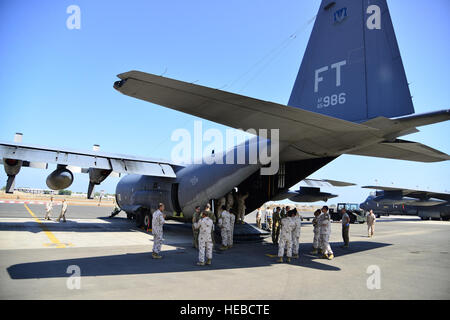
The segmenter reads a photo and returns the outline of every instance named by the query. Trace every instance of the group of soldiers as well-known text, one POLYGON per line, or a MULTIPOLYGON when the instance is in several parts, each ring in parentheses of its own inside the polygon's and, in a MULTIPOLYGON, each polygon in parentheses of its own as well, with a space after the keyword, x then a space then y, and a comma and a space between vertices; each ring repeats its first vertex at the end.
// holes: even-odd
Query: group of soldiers
MULTIPOLYGON (((63 199, 61 206, 61 209, 59 217, 55 220, 58 222, 60 222, 62 218, 64 223, 65 221, 66 223, 66 219, 65 215, 67 210, 67 204, 66 199, 63 199)), ((46 213, 44 219, 45 220, 51 220, 51 218, 50 217, 53 210, 53 204, 54 206, 53 197, 51 197, 49 202, 46 203, 46 213)))
MULTIPOLYGON (((285 208, 277 207, 273 213, 271 210, 266 210, 266 229, 270 230, 272 234, 272 240, 274 244, 278 244, 278 252, 279 262, 283 262, 284 253, 286 253, 288 263, 291 257, 298 258, 299 241, 301 226, 301 218, 296 209, 291 211, 289 205, 285 208)), ((314 212, 314 218, 312 222, 314 235, 313 242, 313 249, 310 254, 320 255, 323 258, 330 260, 334 259, 334 254, 329 243, 329 239, 331 234, 331 218, 328 206, 323 206, 322 209, 319 209, 314 212)), ((345 209, 341 209, 342 219, 342 235, 344 243, 343 248, 349 247, 349 234, 350 218, 345 209)), ((372 209, 367 215, 368 237, 372 237, 374 232, 374 226, 376 219, 372 209)), ((256 224, 261 229, 261 211, 259 208, 256 217, 256 224)))
POLYGON ((232 209, 236 211, 236 223, 244 224, 245 212, 246 207, 245 202, 249 195, 248 191, 246 194, 237 193, 234 189, 225 196, 218 199, 216 210, 220 215, 223 205, 227 211, 231 213, 232 209))
POLYGON ((289 206, 282 210, 278 206, 273 214, 272 237, 273 243, 278 245, 278 262, 282 263, 285 252, 287 257, 287 262, 291 262, 291 258, 297 259, 299 256, 298 252, 299 250, 299 241, 301 230, 301 218, 295 207, 292 211, 289 206))
MULTIPOLYGON (((301 218, 295 207, 292 211, 289 205, 284 208, 277 207, 273 213, 273 215, 266 215, 266 220, 267 228, 272 232, 272 241, 274 244, 278 244, 278 262, 282 263, 285 254, 287 258, 287 262, 291 262, 291 258, 297 259, 299 256, 299 240, 301 233, 301 218)), ((324 256, 329 259, 333 259, 333 253, 328 243, 329 235, 331 227, 328 223, 331 223, 329 214, 327 213, 328 208, 324 207, 320 220, 318 219, 319 215, 316 216, 315 221, 313 221, 314 229, 314 248, 323 248, 324 256)), ((312 251, 317 255, 318 251, 317 249, 312 251)))
MULTIPOLYGON (((229 201, 219 201, 218 215, 211 211, 211 205, 207 204, 202 212, 200 205, 196 207, 192 219, 193 241, 193 246, 199 250, 199 253, 197 265, 211 264, 212 260, 212 254, 214 243, 214 229, 216 222, 221 231, 222 245, 219 250, 227 250, 233 247, 233 234, 235 222, 239 223, 240 219, 237 222, 234 214, 230 212, 233 203, 229 201)), ((301 232, 301 218, 295 207, 292 211, 289 205, 284 208, 277 207, 270 218, 271 225, 267 227, 271 229, 273 243, 278 245, 278 262, 282 263, 285 254, 288 262, 299 257, 299 240, 301 232)), ((331 218, 328 206, 323 206, 322 208, 315 211, 312 223, 314 236, 313 241, 313 249, 311 254, 319 255, 323 258, 330 260, 334 259, 334 254, 329 243, 331 231, 331 218)), ((162 241, 163 225, 165 223, 164 204, 160 203, 158 209, 153 213, 152 224, 152 232, 154 236, 153 258, 158 259, 162 258, 160 255, 162 241)), ((347 213, 343 209, 342 214, 342 231, 344 242, 344 247, 348 247, 349 243, 349 229, 350 219, 347 213)), ((367 216, 369 237, 373 236, 375 217, 372 211, 367 216)), ((261 227, 261 213, 258 209, 257 218, 257 226, 261 227)))
MULTIPOLYGON (((236 221, 235 214, 231 213, 231 209, 235 201, 223 201, 220 199, 218 206, 217 215, 211 211, 211 206, 208 202, 202 211, 200 206, 196 206, 192 219, 193 243, 193 247, 197 248, 199 252, 197 266, 210 265, 212 262, 212 253, 215 240, 214 234, 216 225, 220 228, 222 243, 220 250, 224 251, 232 248, 233 244, 234 227, 235 223, 242 223, 245 215, 245 204, 244 206, 242 216, 238 215, 238 221, 236 221)), ((154 237, 154 243, 152 255, 153 259, 159 259, 163 257, 160 254, 161 250, 163 231, 163 224, 165 223, 164 204, 160 203, 158 209, 153 213, 152 222, 152 233, 154 237)), ((238 197, 238 201, 244 202, 248 194, 238 197)), ((238 209, 242 206, 238 203, 238 209)))

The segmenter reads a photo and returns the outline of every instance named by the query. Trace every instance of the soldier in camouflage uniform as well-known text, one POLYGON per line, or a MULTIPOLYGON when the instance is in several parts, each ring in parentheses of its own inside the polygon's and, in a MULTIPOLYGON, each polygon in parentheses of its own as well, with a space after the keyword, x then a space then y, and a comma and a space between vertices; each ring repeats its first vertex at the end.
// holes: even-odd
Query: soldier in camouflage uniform
MULTIPOLYGON (((216 224, 217 220, 216 215, 211 210, 211 206, 208 202, 205 207, 204 212, 206 212, 208 216, 213 222, 213 224, 216 224)), ((212 240, 213 244, 215 243, 214 230, 214 228, 211 232, 212 240)))
POLYGON ((272 220, 272 240, 273 244, 278 244, 279 234, 280 234, 281 220, 281 208, 279 207, 277 207, 275 212, 273 213, 272 220))
POLYGON ((217 217, 221 217, 222 207, 226 205, 226 199, 225 197, 221 197, 217 202, 216 213, 217 213, 217 217))
POLYGON ((286 248, 287 250, 286 254, 287 256, 287 262, 291 262, 292 252, 292 233, 295 226, 293 221, 290 217, 286 217, 282 219, 281 218, 280 242, 279 240, 278 251, 278 255, 279 259, 278 262, 283 262, 283 258, 285 250, 286 248))
POLYGON ((231 215, 227 210, 226 212, 226 207, 224 204, 221 209, 222 209, 221 216, 220 216, 218 224, 221 229, 222 246, 219 250, 227 250, 231 244, 230 242, 231 234, 231 215))
POLYGON ((226 210, 229 211, 233 208, 234 202, 234 197, 233 192, 229 192, 227 195, 226 202, 226 210))
POLYGON ((198 238, 199 230, 194 228, 194 223, 198 222, 201 218, 200 206, 196 206, 195 209, 195 211, 192 218, 192 222, 193 238, 193 247, 197 248, 198 250, 198 238))
POLYGON ((199 262, 196 264, 201 266, 205 265, 205 250, 206 252, 206 257, 207 259, 206 264, 211 264, 212 258, 213 243, 212 238, 212 233, 214 229, 214 225, 212 219, 208 218, 208 214, 205 210, 202 214, 202 219, 194 224, 195 228, 199 230, 199 262))
POLYGON ((292 216, 289 218, 293 221, 294 227, 294 228, 292 232, 292 242, 293 258, 296 259, 299 257, 299 241, 301 230, 301 218, 299 214, 296 209, 294 209, 290 212, 292 212, 292 216))
POLYGON ((232 248, 233 244, 234 234, 235 223, 236 217, 234 213, 230 211, 230 230, 228 244, 228 248, 232 248))
POLYGON ((244 222, 245 216, 245 208, 246 210, 245 201, 249 195, 248 191, 245 195, 240 194, 237 198, 238 206, 238 223, 242 224, 246 223, 244 222))
POLYGON ((329 239, 331 232, 331 218, 329 213, 328 212, 328 208, 329 207, 325 206, 322 208, 322 212, 319 216, 318 218, 318 222, 320 233, 319 240, 321 251, 322 249, 323 258, 330 260, 334 258, 333 252, 329 244, 329 239))
POLYGON ((311 254, 318 254, 320 249, 319 248, 319 239, 320 231, 319 226, 317 222, 318 217, 321 213, 321 211, 322 210, 318 209, 314 212, 314 217, 312 221, 313 227, 314 227, 313 232, 314 232, 313 245, 313 252, 312 250, 311 254))
POLYGON ((281 220, 287 216, 286 212, 289 211, 290 207, 288 205, 287 207, 282 209, 282 211, 280 207, 277 207, 275 212, 273 214, 272 238, 274 244, 277 244, 279 240, 280 231, 281 225, 281 220))
POLYGON ((163 225, 165 222, 165 214, 163 213, 165 208, 163 203, 160 203, 157 210, 153 213, 152 218, 152 233, 154 237, 154 242, 153 249, 152 258, 157 259, 163 258, 159 254, 161 250, 162 243, 163 237, 163 225))

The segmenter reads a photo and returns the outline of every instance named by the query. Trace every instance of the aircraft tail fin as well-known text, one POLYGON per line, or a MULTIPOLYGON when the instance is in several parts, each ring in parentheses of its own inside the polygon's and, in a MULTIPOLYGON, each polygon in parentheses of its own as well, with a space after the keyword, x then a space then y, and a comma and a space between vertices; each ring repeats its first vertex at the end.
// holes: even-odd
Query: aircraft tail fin
POLYGON ((288 105, 354 122, 363 122, 380 116, 388 118, 402 116, 415 113, 404 69, 386 0, 323 0, 320 7, 288 105))

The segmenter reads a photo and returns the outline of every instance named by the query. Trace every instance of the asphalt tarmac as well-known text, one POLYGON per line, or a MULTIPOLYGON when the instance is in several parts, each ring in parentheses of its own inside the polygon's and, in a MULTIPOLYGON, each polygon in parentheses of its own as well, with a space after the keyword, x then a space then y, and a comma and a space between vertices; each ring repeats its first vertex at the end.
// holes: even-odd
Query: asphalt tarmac
MULTIPOLYGON (((341 224, 333 222, 330 242, 336 258, 329 261, 310 254, 313 231, 311 222, 304 221, 300 241, 300 258, 288 263, 276 263, 277 247, 272 244, 270 238, 260 243, 236 243, 232 249, 224 252, 214 250, 212 266, 196 266, 198 253, 192 246, 191 225, 168 220, 164 228, 163 260, 151 259, 153 239, 151 233, 136 228, 133 221, 127 220, 123 212, 113 219, 108 218, 112 207, 68 206, 66 223, 44 220, 44 205, 0 204, 0 299, 238 299, 364 299, 450 299, 449 256, 450 222, 422 221, 415 217, 383 217, 377 220, 374 238, 367 238, 367 225, 350 225, 350 248, 342 249, 341 224)), ((246 217, 246 223, 254 224, 255 218, 254 212, 246 217)), ((55 206, 52 219, 59 215, 59 206, 55 206)))

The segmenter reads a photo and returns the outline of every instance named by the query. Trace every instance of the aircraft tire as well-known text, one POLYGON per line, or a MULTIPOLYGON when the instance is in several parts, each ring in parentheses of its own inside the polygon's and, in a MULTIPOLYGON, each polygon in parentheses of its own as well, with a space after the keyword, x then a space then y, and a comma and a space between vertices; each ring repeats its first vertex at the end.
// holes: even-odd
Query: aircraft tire
POLYGON ((143 215, 143 224, 144 228, 145 228, 151 229, 152 225, 152 215, 148 212, 143 215))
POLYGON ((138 210, 135 215, 136 219, 136 226, 139 228, 143 226, 144 222, 144 216, 142 210, 138 210))

